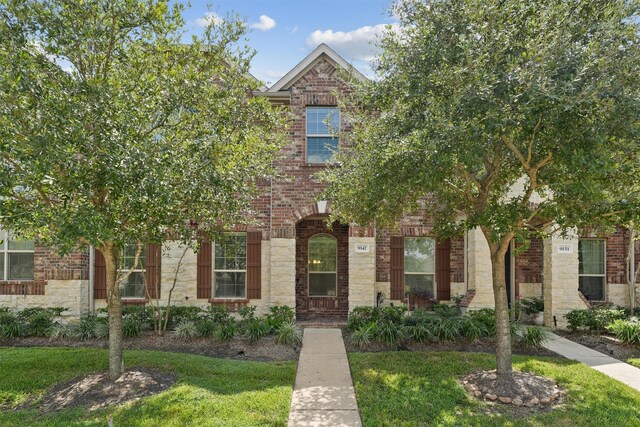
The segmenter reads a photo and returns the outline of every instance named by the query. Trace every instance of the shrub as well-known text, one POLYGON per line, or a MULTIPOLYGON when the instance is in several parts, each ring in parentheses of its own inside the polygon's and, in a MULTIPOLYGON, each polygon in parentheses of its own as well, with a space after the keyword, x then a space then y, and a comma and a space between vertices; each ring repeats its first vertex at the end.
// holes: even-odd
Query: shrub
POLYGON ((94 329, 95 338, 100 339, 105 339, 109 337, 109 326, 108 321, 109 320, 106 319, 96 322, 94 329))
POLYGON ((379 310, 380 321, 387 323, 394 323, 399 325, 403 322, 407 308, 406 306, 402 305, 400 306, 394 306, 384 307, 379 310))
POLYGON ((376 323, 380 318, 380 314, 381 310, 377 307, 369 307, 363 306, 354 308, 349 315, 347 326, 348 330, 353 331, 357 330, 363 327, 372 323, 376 323))
POLYGON ((544 311, 544 300, 539 297, 534 297, 530 298, 521 299, 519 302, 520 307, 521 307, 525 314, 532 315, 542 311, 544 311))
MULTIPOLYGON (((141 318, 136 316, 131 316, 123 318, 123 334, 124 338, 128 338, 135 337, 139 336, 142 332, 143 322, 141 318)), ((97 338, 97 334, 94 328, 94 333, 97 338)))
POLYGON ((266 320, 271 330, 275 332, 279 330, 281 326, 290 324, 295 321, 295 311, 291 307, 287 306, 274 306, 270 308, 270 312, 267 316, 266 320))
POLYGON ((54 325, 54 313, 44 310, 40 310, 42 311, 37 311, 31 314, 27 319, 28 324, 27 329, 27 334, 33 336, 47 336, 49 331, 54 325))
POLYGON ((448 341, 454 340, 461 336, 462 330, 462 318, 442 318, 439 322, 435 324, 435 334, 439 340, 448 341))
POLYGON ((415 325, 406 327, 408 337, 412 340, 416 342, 422 342, 434 340, 435 337, 430 327, 423 323, 420 323, 415 325))
POLYGON ((81 316, 77 322, 69 323, 68 328, 69 328, 68 337, 70 338, 82 340, 93 339, 98 338, 96 331, 100 322, 106 323, 108 322, 106 318, 96 316, 96 315, 89 314, 81 316))
POLYGON ((475 319, 471 317, 464 317, 461 323, 461 332, 464 337, 472 341, 475 341, 482 337, 489 336, 489 331, 485 323, 479 320, 475 319))
POLYGON ((450 305, 441 303, 436 303, 431 307, 434 313, 441 317, 458 317, 459 315, 458 307, 454 305, 450 305))
POLYGON ((246 305, 248 306, 241 307, 238 311, 238 313, 243 321, 248 322, 253 321, 255 318, 256 306, 252 306, 246 305))
POLYGON ((624 319, 626 316, 625 310, 621 309, 595 308, 597 309, 590 309, 572 310, 564 316, 567 320, 569 329, 575 331, 582 329, 588 329, 594 331, 600 332, 606 329, 607 326, 617 319, 624 319))
POLYGON ((301 328, 293 321, 289 321, 291 322, 284 323, 280 325, 277 331, 277 336, 276 340, 278 343, 293 346, 299 345, 302 341, 303 334, 301 328))
POLYGON ((214 323, 221 324, 226 323, 233 320, 229 311, 226 306, 210 306, 207 310, 205 317, 211 319, 214 323))
POLYGON ((198 331, 195 322, 190 320, 183 320, 177 325, 175 329, 175 333, 178 338, 185 339, 192 339, 198 337, 198 331))
POLYGON ((360 328, 351 332, 350 338, 350 342, 360 348, 363 348, 370 344, 375 334, 375 323, 368 324, 370 325, 360 327, 360 328))
POLYGON ((54 324, 47 332, 47 336, 51 339, 62 339, 70 337, 70 329, 67 325, 59 324, 54 324))
POLYGON ((521 332, 516 338, 516 342, 521 345, 528 348, 537 348, 541 347, 543 343, 547 340, 547 334, 545 330, 539 327, 533 326, 529 326, 524 329, 521 332))
POLYGON ((249 338, 250 342, 254 342, 265 336, 269 334, 270 328, 266 321, 259 319, 254 318, 246 323, 246 330, 245 335, 249 338))
POLYGON ((237 328, 236 324, 233 320, 229 320, 231 321, 224 322, 220 324, 216 331, 216 338, 222 341, 229 340, 235 336, 237 328))
POLYGON ((381 342, 387 345, 392 346, 396 346, 401 344, 405 339, 405 334, 404 327, 397 323, 391 322, 380 322, 376 329, 376 338, 381 342))
POLYGON ((496 323, 495 310, 487 308, 477 310, 469 311, 468 316, 474 320, 482 323, 486 327, 488 336, 496 336, 496 323))
POLYGON ((195 324, 198 336, 205 337, 213 337, 216 333, 218 328, 216 324, 213 320, 206 318, 197 321, 195 324))
POLYGON ((640 321, 635 317, 630 318, 632 319, 626 320, 618 319, 614 320, 611 324, 607 326, 607 329, 615 335, 619 339, 625 342, 630 343, 640 343, 640 321))
POLYGON ((175 327, 183 322, 195 322, 199 320, 203 311, 200 307, 188 306, 171 306, 169 314, 169 323, 175 327))
POLYGON ((16 338, 25 336, 27 333, 27 326, 25 322, 16 315, 8 310, 0 312, 0 337, 5 338, 16 338))

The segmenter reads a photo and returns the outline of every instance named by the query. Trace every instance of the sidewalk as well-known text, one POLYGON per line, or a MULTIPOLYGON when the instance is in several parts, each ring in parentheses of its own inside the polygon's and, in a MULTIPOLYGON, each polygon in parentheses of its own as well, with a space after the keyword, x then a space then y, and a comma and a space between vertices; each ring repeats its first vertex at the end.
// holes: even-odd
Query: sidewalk
POLYGON ((305 328, 303 342, 298 365, 288 424, 289 427, 300 427, 341 426, 358 427, 362 425, 359 414, 346 353, 340 329, 316 328, 305 328))
POLYGON ((552 333, 549 333, 548 341, 543 345, 548 349, 561 355, 567 358, 581 362, 604 374, 629 386, 640 392, 640 369, 599 352, 552 333))

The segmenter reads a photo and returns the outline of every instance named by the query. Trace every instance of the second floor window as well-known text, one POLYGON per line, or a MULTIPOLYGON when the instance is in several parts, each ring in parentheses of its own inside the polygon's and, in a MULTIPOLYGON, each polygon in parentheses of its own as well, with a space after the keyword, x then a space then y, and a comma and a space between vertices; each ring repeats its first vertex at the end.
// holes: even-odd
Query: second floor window
POLYGON ((0 230, 0 280, 33 280, 34 276, 34 242, 30 240, 25 240, 19 239, 9 232, 0 230))
POLYGON ((308 107, 306 110, 306 134, 307 138, 306 157, 306 161, 310 164, 323 164, 331 161, 334 153, 338 150, 339 139, 337 135, 339 131, 340 121, 340 113, 338 108, 334 107, 308 107))
POLYGON ((127 243, 123 249, 121 267, 118 272, 123 275, 129 273, 127 277, 120 284, 120 292, 122 298, 129 298, 142 299, 146 297, 145 292, 145 283, 146 263, 147 249, 145 244, 143 247, 137 265, 134 265, 138 246, 134 243, 127 243))

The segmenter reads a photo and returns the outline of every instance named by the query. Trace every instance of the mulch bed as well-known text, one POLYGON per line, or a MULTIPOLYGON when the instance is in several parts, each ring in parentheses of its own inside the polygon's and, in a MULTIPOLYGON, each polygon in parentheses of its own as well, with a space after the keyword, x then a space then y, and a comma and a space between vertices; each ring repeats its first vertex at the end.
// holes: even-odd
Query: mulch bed
MULTIPOLYGON (((152 350, 194 354, 212 357, 240 360, 261 361, 286 361, 298 359, 299 349, 276 343, 274 337, 265 337, 251 344, 248 339, 241 337, 235 337, 228 341, 222 342, 209 338, 199 338, 187 340, 178 338, 172 331, 168 331, 164 337, 159 337, 151 331, 145 331, 141 336, 124 340, 125 350, 152 350)), ((8 340, 9 339, 0 340, 0 346, 23 347, 73 347, 108 348, 108 340, 89 340, 53 339, 37 337, 29 337, 25 338, 8 340)))
MULTIPOLYGON (((410 343, 395 347, 390 347, 380 343, 374 342, 363 348, 358 347, 350 342, 348 330, 343 330, 343 336, 345 345, 347 352, 371 352, 398 351, 410 351, 429 352, 436 351, 449 352, 475 352, 495 354, 496 350, 496 340, 493 338, 483 338, 474 342, 466 340, 432 342, 422 343, 410 343)), ((563 357, 545 348, 535 348, 513 347, 513 354, 536 356, 542 356, 563 357)))
MULTIPOLYGON (((93 410, 135 401, 145 397, 159 393, 169 388, 176 381, 176 375, 171 373, 146 370, 128 370, 121 377, 114 381, 110 380, 107 372, 79 377, 67 382, 59 384, 50 389, 44 397, 38 402, 37 407, 41 412, 48 413, 74 407, 84 407, 93 410)), ((22 408, 29 408, 33 406, 33 401, 22 404, 22 408)))
POLYGON ((604 334, 600 334, 588 332, 555 331, 555 333, 568 339, 575 342, 624 362, 631 358, 640 358, 640 346, 632 344, 625 343, 615 337, 604 334))

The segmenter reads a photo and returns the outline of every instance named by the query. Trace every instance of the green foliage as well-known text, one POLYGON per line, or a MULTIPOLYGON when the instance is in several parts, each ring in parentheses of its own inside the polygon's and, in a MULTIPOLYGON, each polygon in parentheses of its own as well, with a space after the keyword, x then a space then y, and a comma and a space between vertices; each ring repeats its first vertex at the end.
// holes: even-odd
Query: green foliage
POLYGON ((214 323, 221 324, 226 323, 233 320, 227 307, 225 306, 208 306, 206 317, 210 318, 214 323))
POLYGON ((640 321, 635 317, 628 320, 617 319, 607 326, 607 330, 611 332, 619 339, 625 342, 629 343, 640 344, 640 321))
POLYGON ((441 303, 437 303, 432 306, 431 310, 437 315, 441 317, 459 317, 459 312, 457 306, 453 305, 445 304, 441 303))
POLYGON ((107 318, 89 314, 81 316, 79 320, 74 322, 70 322, 67 326, 69 330, 67 334, 70 338, 81 340, 86 340, 99 338, 98 334, 99 330, 99 323, 107 324, 107 318))
POLYGON ((282 325, 286 325, 294 323, 295 319, 295 310, 288 306, 272 306, 268 315, 267 316, 266 320, 271 330, 275 331, 279 330, 282 325))
POLYGON ((627 313, 622 309, 595 308, 595 309, 572 310, 564 316, 567 320, 569 329, 575 331, 583 329, 587 329, 598 332, 604 331, 614 320, 621 319, 628 317, 627 313))
POLYGON ((352 331, 349 338, 351 343, 359 347, 360 348, 364 348, 370 344, 374 338, 376 334, 376 323, 372 323, 368 325, 362 326, 358 329, 352 331))
POLYGON ((251 342, 254 342, 268 335, 270 331, 270 328, 268 324, 265 320, 255 318, 247 321, 246 326, 245 333, 251 342))
POLYGON ((379 307, 361 306, 359 307, 355 307, 349 314, 347 325, 348 330, 353 331, 357 330, 371 323, 376 322, 380 319, 380 314, 381 310, 379 307))
POLYGON ((410 340, 420 343, 428 341, 432 341, 436 338, 434 334, 433 329, 423 323, 420 323, 413 326, 407 326, 408 336, 410 340))
POLYGON ((214 337, 219 327, 215 322, 209 319, 199 319, 195 324, 198 336, 205 337, 214 337))
POLYGON ((535 326, 528 326, 521 331, 516 338, 517 344, 527 348, 540 348, 547 339, 547 334, 545 330, 539 327, 535 326))
POLYGON ((375 330, 375 336, 377 340, 389 346, 397 346, 403 343, 406 339, 406 335, 404 327, 400 323, 396 323, 389 321, 384 322, 380 322, 377 326, 375 330))
POLYGON ((177 325, 181 323, 186 321, 195 322, 199 320, 202 316, 201 315, 203 310, 199 307, 191 306, 172 306, 170 312, 170 323, 173 325, 177 325))
POLYGON ((178 338, 183 339, 192 339, 198 337, 198 330, 194 321, 184 320, 177 325, 175 329, 175 334, 178 338))
POLYGON ((235 321, 226 321, 228 322, 221 323, 219 327, 216 332, 216 338, 222 341, 226 341, 232 339, 235 335, 237 331, 237 327, 235 321))
POLYGON ((25 322, 15 314, 7 310, 5 311, 0 311, 0 337, 5 338, 17 338, 25 336, 28 332, 28 328, 25 322))
MULTIPOLYGON (((127 316, 129 317, 124 317, 122 327, 123 325, 123 334, 124 338, 130 338, 139 336, 141 334, 143 326, 143 320, 136 316, 127 316)), ((98 335, 96 330, 94 328, 94 334, 98 335)))
POLYGON ((257 307, 251 305, 247 305, 242 307, 238 310, 238 313, 243 321, 248 322, 252 321, 256 318, 255 314, 257 307))
POLYGON ((294 321, 290 321, 286 323, 281 323, 277 329, 276 336, 276 343, 283 344, 293 346, 297 346, 301 344, 303 335, 301 328, 294 321))
POLYGON ((486 323, 473 317, 465 316, 462 321, 461 330, 462 335, 467 339, 474 341, 486 336, 490 336, 490 330, 486 323))
POLYGON ((487 308, 477 310, 472 310, 468 312, 468 316, 473 319, 483 324, 486 328, 489 336, 496 336, 496 323, 495 310, 487 308))
POLYGON ((523 312, 530 315, 540 312, 544 311, 544 300, 539 297, 534 297, 530 298, 521 299, 519 302, 523 312))

